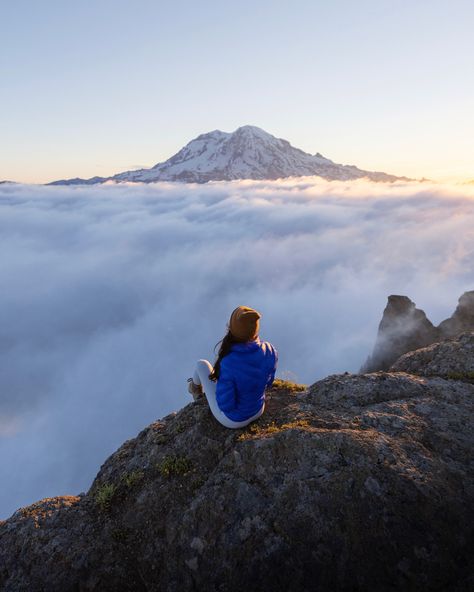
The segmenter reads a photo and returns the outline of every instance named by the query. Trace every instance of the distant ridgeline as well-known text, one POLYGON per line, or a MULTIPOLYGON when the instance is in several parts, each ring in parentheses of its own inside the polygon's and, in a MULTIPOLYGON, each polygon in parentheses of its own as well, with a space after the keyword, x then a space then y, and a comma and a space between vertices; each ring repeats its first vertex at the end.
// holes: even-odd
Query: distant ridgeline
POLYGON ((406 353, 429 345, 444 339, 456 336, 466 331, 474 331, 474 291, 468 291, 461 296, 456 309, 452 316, 442 322, 436 327, 430 322, 423 310, 417 309, 415 304, 406 296, 392 295, 388 297, 388 302, 378 329, 378 333, 373 352, 362 367, 360 372, 373 372, 379 370, 386 370, 401 356, 406 353))

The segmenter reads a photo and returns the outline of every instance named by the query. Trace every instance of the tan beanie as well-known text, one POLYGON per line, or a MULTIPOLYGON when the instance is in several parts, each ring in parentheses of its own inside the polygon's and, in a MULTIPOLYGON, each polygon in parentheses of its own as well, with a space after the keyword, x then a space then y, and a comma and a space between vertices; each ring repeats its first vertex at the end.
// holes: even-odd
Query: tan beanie
POLYGON ((229 323, 229 328, 233 337, 239 341, 245 342, 255 340, 258 335, 259 329, 259 320, 261 316, 257 311, 249 307, 243 306, 239 306, 232 312, 229 323))

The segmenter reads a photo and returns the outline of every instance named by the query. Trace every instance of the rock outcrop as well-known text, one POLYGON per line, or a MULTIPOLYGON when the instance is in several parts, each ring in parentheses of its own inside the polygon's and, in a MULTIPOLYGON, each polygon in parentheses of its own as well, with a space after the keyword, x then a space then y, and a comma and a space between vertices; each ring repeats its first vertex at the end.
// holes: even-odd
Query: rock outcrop
MULTIPOLYGON (((135 438, 126 442, 104 464, 87 494, 43 500, 19 511, 0 525, 0 591, 161 591, 252 592, 415 591, 462 592, 474 589, 472 554, 474 550, 474 385, 464 381, 424 375, 427 354, 419 352, 408 365, 412 374, 392 371, 361 375, 333 375, 306 388, 279 381, 268 393, 266 413, 256 422, 241 430, 227 430, 213 419, 205 402, 195 403, 150 425, 135 438)), ((453 355, 472 362, 473 335, 450 341, 453 355)))
POLYGON ((464 293, 459 299, 457 308, 451 317, 439 324, 439 329, 443 337, 452 337, 457 335, 464 331, 474 331, 474 291, 470 291, 464 293))
POLYGON ((428 345, 436 341, 439 337, 439 332, 427 318, 423 310, 417 309, 415 304, 408 297, 399 295, 392 295, 388 297, 388 302, 379 325, 377 338, 373 353, 362 368, 360 372, 371 372, 379 370, 388 370, 392 363, 405 353, 428 345))
POLYGON ((391 370, 397 372, 401 371, 426 376, 438 376, 450 379, 457 379, 474 383, 474 332, 462 334, 456 338, 446 340, 406 354, 401 357, 392 365, 391 370))
POLYGON ((444 339, 456 336, 467 331, 474 331, 474 291, 468 291, 461 296, 456 310, 450 318, 445 320, 436 328, 426 316, 423 310, 417 309, 415 304, 406 296, 392 295, 388 297, 388 302, 379 325, 377 337, 373 352, 361 369, 362 373, 388 369, 400 356, 408 352, 423 348, 444 339))

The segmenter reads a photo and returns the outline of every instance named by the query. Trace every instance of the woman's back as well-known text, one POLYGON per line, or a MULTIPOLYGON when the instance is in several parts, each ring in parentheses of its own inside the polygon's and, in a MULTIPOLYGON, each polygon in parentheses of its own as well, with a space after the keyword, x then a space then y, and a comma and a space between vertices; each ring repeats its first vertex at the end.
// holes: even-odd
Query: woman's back
POLYGON ((255 340, 243 343, 234 343, 229 354, 224 357, 221 362, 220 371, 216 389, 216 397, 219 408, 233 421, 242 421, 256 414, 262 407, 264 403, 264 392, 266 387, 271 385, 274 379, 278 355, 274 347, 268 342, 263 342, 257 337, 255 340))
POLYGON ((196 401, 204 393, 213 416, 225 427, 236 429, 244 427, 261 416, 265 408, 265 388, 271 385, 275 376, 278 354, 274 347, 268 342, 262 342, 259 337, 259 320, 261 316, 259 312, 247 306, 239 306, 232 312, 228 325, 228 332, 221 341, 218 355, 213 368, 209 361, 202 359, 198 361, 192 378, 188 379, 188 390, 196 401))

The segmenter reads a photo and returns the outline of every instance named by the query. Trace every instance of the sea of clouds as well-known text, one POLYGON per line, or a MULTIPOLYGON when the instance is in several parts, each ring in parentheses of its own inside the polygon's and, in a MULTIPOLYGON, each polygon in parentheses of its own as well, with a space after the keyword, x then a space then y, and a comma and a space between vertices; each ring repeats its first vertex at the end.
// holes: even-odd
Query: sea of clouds
POLYGON ((261 310, 261 337, 274 343, 280 356, 278 376, 310 384, 332 372, 357 371, 372 349, 378 325, 388 294, 408 294, 435 324, 451 315, 462 292, 474 288, 474 187, 410 183, 325 182, 315 177, 271 182, 240 181, 192 185, 171 184, 70 187, 0 185, 0 518, 44 496, 77 493, 87 489, 103 460, 125 440, 156 419, 189 403, 185 382, 198 358, 214 359, 214 346, 225 333, 229 313, 239 304, 261 310))

